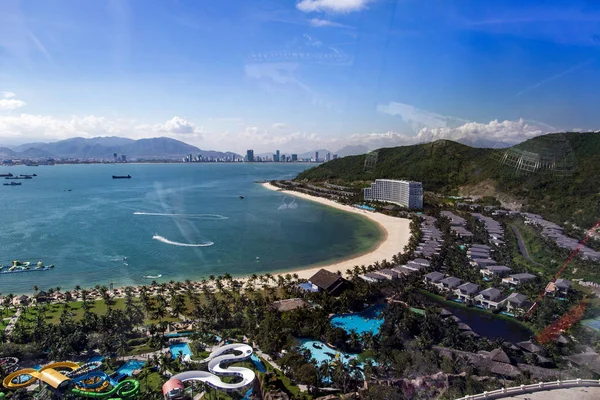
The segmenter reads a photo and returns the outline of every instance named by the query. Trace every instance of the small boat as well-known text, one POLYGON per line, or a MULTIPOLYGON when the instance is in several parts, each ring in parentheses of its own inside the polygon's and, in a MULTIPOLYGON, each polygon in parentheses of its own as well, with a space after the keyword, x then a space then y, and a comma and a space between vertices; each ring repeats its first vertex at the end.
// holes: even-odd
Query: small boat
POLYGON ((112 178, 115 179, 131 179, 131 176, 129 175, 112 175, 112 178))
POLYGON ((245 197, 240 195, 239 198, 241 199, 245 199, 243 198, 245 197))
POLYGON ((159 275, 149 275, 143 276, 143 278, 148 279, 157 279, 162 277, 162 274, 157 274, 159 275))
POLYGON ((37 177, 37 174, 20 174, 21 177, 37 177))
POLYGON ((23 184, 19 182, 11 182, 9 183, 5 183, 2 185, 7 186, 19 186, 23 184))
POLYGON ((11 177, 14 175, 11 173, 7 173, 9 174, 0 174, 0 177, 11 177))

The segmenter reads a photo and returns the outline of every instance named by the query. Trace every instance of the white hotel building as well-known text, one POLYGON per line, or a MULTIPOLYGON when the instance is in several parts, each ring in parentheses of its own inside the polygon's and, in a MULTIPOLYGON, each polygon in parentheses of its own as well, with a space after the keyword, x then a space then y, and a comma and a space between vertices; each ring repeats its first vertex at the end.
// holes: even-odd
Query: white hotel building
POLYGON ((364 188, 364 199, 366 200, 387 202, 396 204, 411 209, 419 209, 423 208, 423 190, 421 182, 407 181, 403 180, 377 179, 371 184, 371 188, 364 188))

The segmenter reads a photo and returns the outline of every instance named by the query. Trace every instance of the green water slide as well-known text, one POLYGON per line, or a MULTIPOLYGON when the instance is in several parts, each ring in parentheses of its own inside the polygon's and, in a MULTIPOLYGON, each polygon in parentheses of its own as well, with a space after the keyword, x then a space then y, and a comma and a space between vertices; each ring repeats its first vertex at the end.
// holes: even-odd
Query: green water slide
POLYGON ((104 399, 125 400, 130 400, 138 397, 140 389, 140 385, 138 381, 134 380, 126 380, 119 383, 109 391, 105 392, 100 392, 86 391, 78 389, 73 389, 71 393, 84 398, 104 399))

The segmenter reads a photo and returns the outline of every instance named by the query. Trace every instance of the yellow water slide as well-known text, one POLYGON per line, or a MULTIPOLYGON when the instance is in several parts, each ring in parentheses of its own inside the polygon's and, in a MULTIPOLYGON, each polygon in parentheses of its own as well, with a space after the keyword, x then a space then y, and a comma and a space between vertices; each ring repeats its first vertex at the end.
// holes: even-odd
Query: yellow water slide
POLYGON ((3 381, 4 388, 13 389, 17 389, 26 387, 35 383, 35 381, 39 379, 61 393, 65 392, 72 388, 73 383, 71 379, 59 372, 57 369, 76 370, 79 366, 78 364, 71 362, 60 362, 47 365, 40 369, 39 371, 31 368, 22 369, 9 374, 3 381))

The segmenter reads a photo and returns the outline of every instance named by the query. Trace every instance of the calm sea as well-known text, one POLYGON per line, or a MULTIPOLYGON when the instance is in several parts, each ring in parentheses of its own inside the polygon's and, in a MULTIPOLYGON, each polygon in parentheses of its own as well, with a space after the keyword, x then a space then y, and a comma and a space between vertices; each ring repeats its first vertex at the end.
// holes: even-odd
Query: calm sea
POLYGON ((361 217, 264 189, 256 180, 290 179, 310 165, 302 164, 124 164, 120 165, 66 165, 31 167, 0 167, 0 173, 39 174, 34 179, 20 181, 24 185, 17 187, 0 186, 2 209, 0 213, 0 264, 10 265, 12 259, 56 265, 53 271, 0 274, 0 293, 30 293, 36 284, 41 290, 59 286, 64 290, 76 286, 147 284, 153 279, 143 277, 162 275, 159 281, 194 279, 227 273, 235 276, 278 271, 343 259, 352 254, 366 251, 377 243, 382 234, 377 226, 361 217), (112 180, 113 175, 131 175, 132 179, 112 180))

